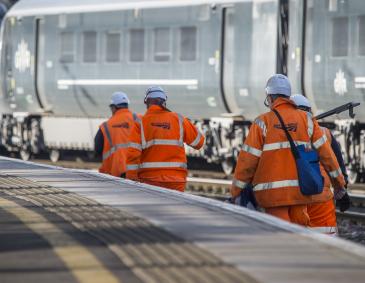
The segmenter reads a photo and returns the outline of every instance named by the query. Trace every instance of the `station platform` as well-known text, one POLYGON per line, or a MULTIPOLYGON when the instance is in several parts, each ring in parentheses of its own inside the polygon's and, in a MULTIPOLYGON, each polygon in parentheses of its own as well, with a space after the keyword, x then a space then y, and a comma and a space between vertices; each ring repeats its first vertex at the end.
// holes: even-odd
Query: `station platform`
POLYGON ((297 282, 365 282, 365 248, 348 241, 320 234, 261 213, 217 201, 112 177, 89 171, 67 169, 0 157, 0 282, 201 282, 297 282))

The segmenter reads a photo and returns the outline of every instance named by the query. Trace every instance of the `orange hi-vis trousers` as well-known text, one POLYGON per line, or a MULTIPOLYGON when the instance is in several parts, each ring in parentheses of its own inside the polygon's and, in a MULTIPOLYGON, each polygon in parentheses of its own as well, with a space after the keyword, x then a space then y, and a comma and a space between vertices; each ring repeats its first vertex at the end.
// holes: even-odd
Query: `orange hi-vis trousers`
POLYGON ((308 212, 310 219, 310 223, 309 227, 313 230, 326 234, 332 235, 336 235, 337 231, 336 215, 335 206, 333 199, 331 199, 325 202, 317 203, 308 205, 308 212))
POLYGON ((152 185, 161 187, 170 189, 175 190, 182 192, 184 192, 186 184, 185 182, 164 182, 152 181, 148 179, 144 179, 142 178, 138 180, 140 181, 140 182, 152 185))
POLYGON ((265 212, 268 214, 275 216, 283 220, 300 225, 305 226, 309 226, 310 224, 310 218, 307 211, 307 205, 292 205, 290 206, 283 206, 277 207, 265 208, 265 212))

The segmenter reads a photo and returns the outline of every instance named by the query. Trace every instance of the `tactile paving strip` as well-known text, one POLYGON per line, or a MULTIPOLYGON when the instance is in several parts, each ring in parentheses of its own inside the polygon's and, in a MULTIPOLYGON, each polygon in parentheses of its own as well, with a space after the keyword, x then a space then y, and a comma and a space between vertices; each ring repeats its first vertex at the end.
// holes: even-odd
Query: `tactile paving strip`
POLYGON ((16 198, 30 202, 34 205, 56 214, 68 221, 77 228, 92 235, 102 242, 138 277, 145 282, 255 282, 257 281, 232 266, 225 263, 215 256, 207 251, 181 239, 141 218, 132 215, 124 211, 103 205, 84 197, 22 178, 1 174, 0 179, 0 191, 16 198))

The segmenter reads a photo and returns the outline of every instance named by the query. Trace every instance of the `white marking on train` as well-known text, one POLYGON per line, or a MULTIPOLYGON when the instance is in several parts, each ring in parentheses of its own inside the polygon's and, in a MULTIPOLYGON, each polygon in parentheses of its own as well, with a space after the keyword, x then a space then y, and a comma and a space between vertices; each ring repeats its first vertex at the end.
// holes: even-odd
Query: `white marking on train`
POLYGON ((358 89, 365 88, 365 77, 355 77, 354 80, 355 84, 355 88, 358 89))
POLYGON ((359 83, 361 84, 355 84, 355 88, 358 89, 365 88, 365 83, 363 84, 359 83))
MULTIPOLYGON (((30 0, 26 1, 23 1, 18 4, 7 13, 7 17, 18 17, 36 15, 52 15, 81 13, 94 12, 106 12, 110 11, 138 9, 169 8, 191 6, 223 4, 231 4, 239 2, 245 2, 249 3, 254 0, 221 0, 217 1, 211 0, 177 0, 173 1, 163 0, 151 0, 145 1, 141 0, 137 1, 135 0, 123 1, 107 0, 103 1, 91 0, 81 2, 72 0, 54 1, 46 1, 47 5, 43 3, 39 3, 39 0, 30 0)), ((271 2, 274 0, 256 0, 256 2, 271 2)))
POLYGON ((58 80, 57 82, 58 86, 84 86, 88 85, 91 86, 95 86, 99 85, 102 86, 109 85, 107 86, 114 85, 162 85, 177 86, 181 85, 186 86, 198 86, 198 80, 193 79, 181 80, 177 80, 155 79, 80 79, 78 80, 58 80))
POLYGON ((28 44, 24 39, 21 39, 21 42, 18 44, 17 49, 15 53, 14 60, 14 65, 17 70, 22 73, 23 72, 30 68, 31 64, 31 54, 29 49, 28 44))
POLYGON ((365 83, 365 77, 355 77, 354 79, 355 83, 365 83))
POLYGON ((336 76, 334 80, 333 85, 335 93, 339 94, 340 96, 344 96, 344 94, 348 92, 347 87, 347 81, 345 77, 345 73, 340 69, 336 72, 336 76))

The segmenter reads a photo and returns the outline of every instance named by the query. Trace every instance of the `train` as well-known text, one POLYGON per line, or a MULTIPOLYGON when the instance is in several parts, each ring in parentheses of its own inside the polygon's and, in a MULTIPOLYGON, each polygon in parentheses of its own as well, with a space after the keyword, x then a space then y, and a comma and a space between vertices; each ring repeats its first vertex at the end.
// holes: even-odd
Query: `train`
MULTIPOLYGON (((108 103, 113 92, 121 89, 128 94, 134 111, 141 113, 145 111, 143 103, 144 91, 149 85, 161 85, 168 93, 168 106, 193 120, 206 137, 206 146, 200 152, 188 151, 188 155, 219 164, 227 174, 231 173, 249 127, 256 116, 268 110, 264 105, 265 93, 264 88, 269 77, 275 73, 287 74, 292 84, 292 93, 303 93, 312 101, 314 112, 320 113, 350 101, 363 103, 365 99, 365 3, 360 0, 136 0, 20 0, 6 14, 1 24, 0 37, 0 109, 1 115, 0 126, 1 146, 11 152, 19 152, 23 160, 42 152, 48 152, 52 161, 57 161, 62 151, 69 150, 93 152, 93 139, 98 127, 109 115, 108 103)), ((344 115, 329 118, 323 122, 332 129, 341 145, 350 175, 350 182, 360 181, 365 171, 365 110, 363 104, 354 119, 344 115)))

